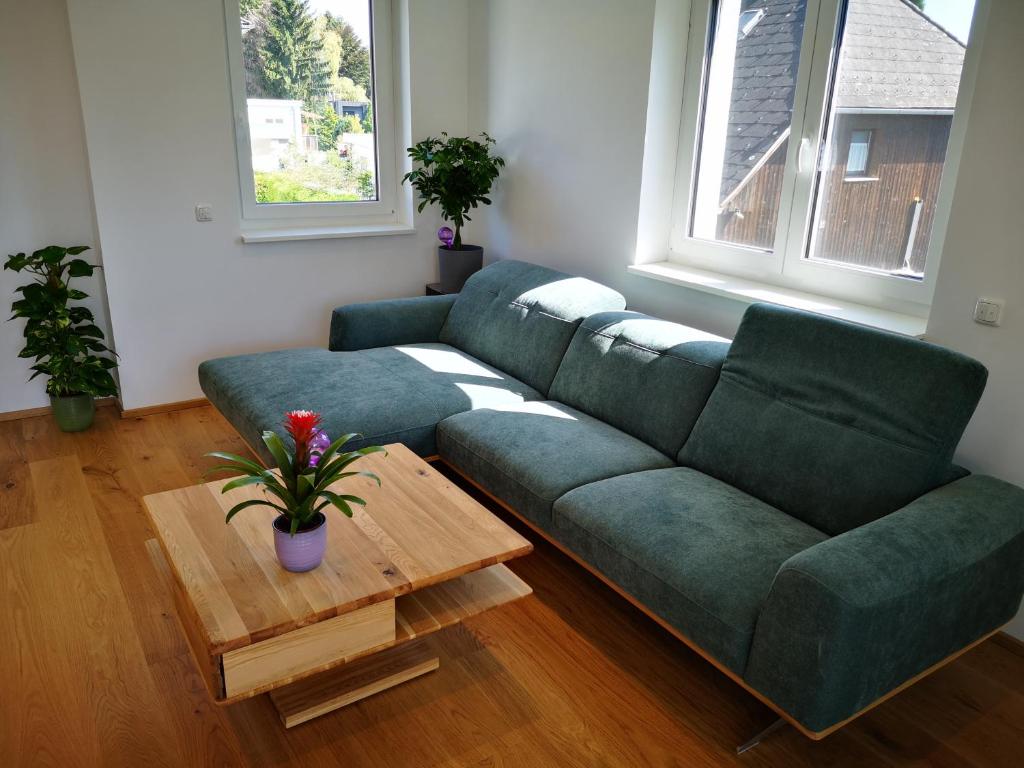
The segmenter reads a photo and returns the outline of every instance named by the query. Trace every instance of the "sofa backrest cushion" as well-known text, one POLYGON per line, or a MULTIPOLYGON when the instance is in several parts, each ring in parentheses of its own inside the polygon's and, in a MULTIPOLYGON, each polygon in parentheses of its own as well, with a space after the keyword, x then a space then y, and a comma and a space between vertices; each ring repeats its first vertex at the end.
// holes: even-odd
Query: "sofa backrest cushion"
POLYGON ((984 389, 988 371, 978 361, 923 341, 813 314, 767 305, 752 305, 745 314, 710 399, 678 457, 678 462, 719 478, 834 536, 890 513, 951 479, 953 453, 984 389))
POLYGON ((476 273, 467 281, 450 312, 440 334, 440 341, 456 347, 510 374, 545 394, 582 317, 601 311, 623 309, 626 301, 620 294, 598 283, 525 262, 507 260, 497 262, 476 273))
POLYGON ((717 381, 728 347, 726 340, 698 330, 633 312, 604 312, 584 319, 572 340, 552 384, 549 396, 602 420, 643 441, 673 458, 689 434, 717 381))

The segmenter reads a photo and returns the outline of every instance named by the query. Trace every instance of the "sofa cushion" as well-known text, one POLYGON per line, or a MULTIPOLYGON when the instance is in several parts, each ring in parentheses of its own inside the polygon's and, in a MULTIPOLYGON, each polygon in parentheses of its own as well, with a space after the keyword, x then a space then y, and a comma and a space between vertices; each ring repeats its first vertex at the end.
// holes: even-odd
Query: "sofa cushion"
POLYGON ((779 566, 791 556, 828 538, 826 534, 730 486, 693 469, 675 467, 617 477, 577 488, 554 502, 553 529, 561 542, 737 674, 743 673, 758 616, 779 566))
POLYGON ((951 479, 951 460, 956 446, 984 388, 987 372, 980 363, 950 350, 910 338, 804 312, 756 304, 747 309, 710 400, 679 455, 679 463, 708 473, 830 534, 838 534, 888 514, 951 479))
POLYGON ((646 442, 669 456, 675 456, 691 430, 715 385, 728 348, 727 340, 701 331, 634 312, 604 312, 585 318, 575 334, 552 383, 549 397, 584 411, 646 442))
POLYGON ((439 337, 440 341, 454 346, 506 371, 540 391, 546 393, 579 322, 585 316, 602 311, 623 309, 626 301, 620 294, 595 282, 519 261, 499 261, 474 274, 466 283, 449 313, 439 337))
POLYGON ((222 358, 205 362, 199 368, 200 384, 209 398, 267 463, 274 461, 262 444, 261 433, 267 429, 283 434, 281 424, 285 411, 302 407, 318 411, 324 416, 324 428, 331 437, 355 431, 365 436, 351 447, 401 441, 422 456, 436 455, 435 426, 440 420, 455 413, 478 407, 540 398, 540 394, 523 383, 465 353, 442 344, 413 344, 345 352, 332 352, 322 349, 295 349, 222 358))
POLYGON ((545 529, 549 527, 551 505, 558 497, 578 486, 615 475, 673 465, 670 459, 642 442, 590 416, 557 402, 543 401, 458 414, 438 424, 437 441, 441 457, 525 517, 545 529))

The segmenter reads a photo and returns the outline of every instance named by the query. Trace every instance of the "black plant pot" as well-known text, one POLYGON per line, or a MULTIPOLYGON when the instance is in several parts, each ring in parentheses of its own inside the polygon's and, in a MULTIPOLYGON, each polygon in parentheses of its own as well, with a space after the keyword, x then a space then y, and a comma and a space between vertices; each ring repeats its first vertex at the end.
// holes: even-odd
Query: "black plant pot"
POLYGON ((459 250, 451 249, 446 246, 439 246, 438 251, 440 286, 443 293, 456 293, 460 291, 468 278, 482 268, 483 247, 464 244, 459 250))

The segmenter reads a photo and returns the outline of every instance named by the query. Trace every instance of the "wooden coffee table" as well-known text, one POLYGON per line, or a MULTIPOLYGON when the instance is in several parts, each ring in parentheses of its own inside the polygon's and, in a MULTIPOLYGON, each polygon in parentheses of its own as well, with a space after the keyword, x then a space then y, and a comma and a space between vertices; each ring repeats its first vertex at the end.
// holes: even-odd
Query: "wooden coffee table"
POLYGON ((147 543, 157 565, 167 573, 181 623, 200 670, 216 702, 227 704, 268 692, 288 728, 438 668, 438 659, 420 642, 412 642, 478 613, 528 595, 533 590, 501 563, 532 551, 532 545, 402 444, 388 445, 389 455, 373 454, 360 461, 357 469, 375 471, 383 480, 382 487, 363 477, 347 478, 341 486, 368 501, 351 520, 328 509, 328 542, 324 562, 310 573, 286 572, 275 559, 271 518, 257 508, 242 511, 227 525, 223 518, 232 505, 261 493, 248 486, 222 495, 223 480, 144 497, 157 538, 147 543))

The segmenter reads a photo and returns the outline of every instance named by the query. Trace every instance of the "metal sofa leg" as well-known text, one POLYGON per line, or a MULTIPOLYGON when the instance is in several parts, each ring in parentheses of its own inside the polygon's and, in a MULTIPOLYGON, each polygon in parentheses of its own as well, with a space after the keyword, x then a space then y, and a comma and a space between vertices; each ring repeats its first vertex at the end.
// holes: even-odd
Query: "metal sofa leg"
POLYGON ((742 754, 754 748, 776 731, 787 724, 783 718, 779 718, 744 743, 736 747, 736 754, 742 754))

